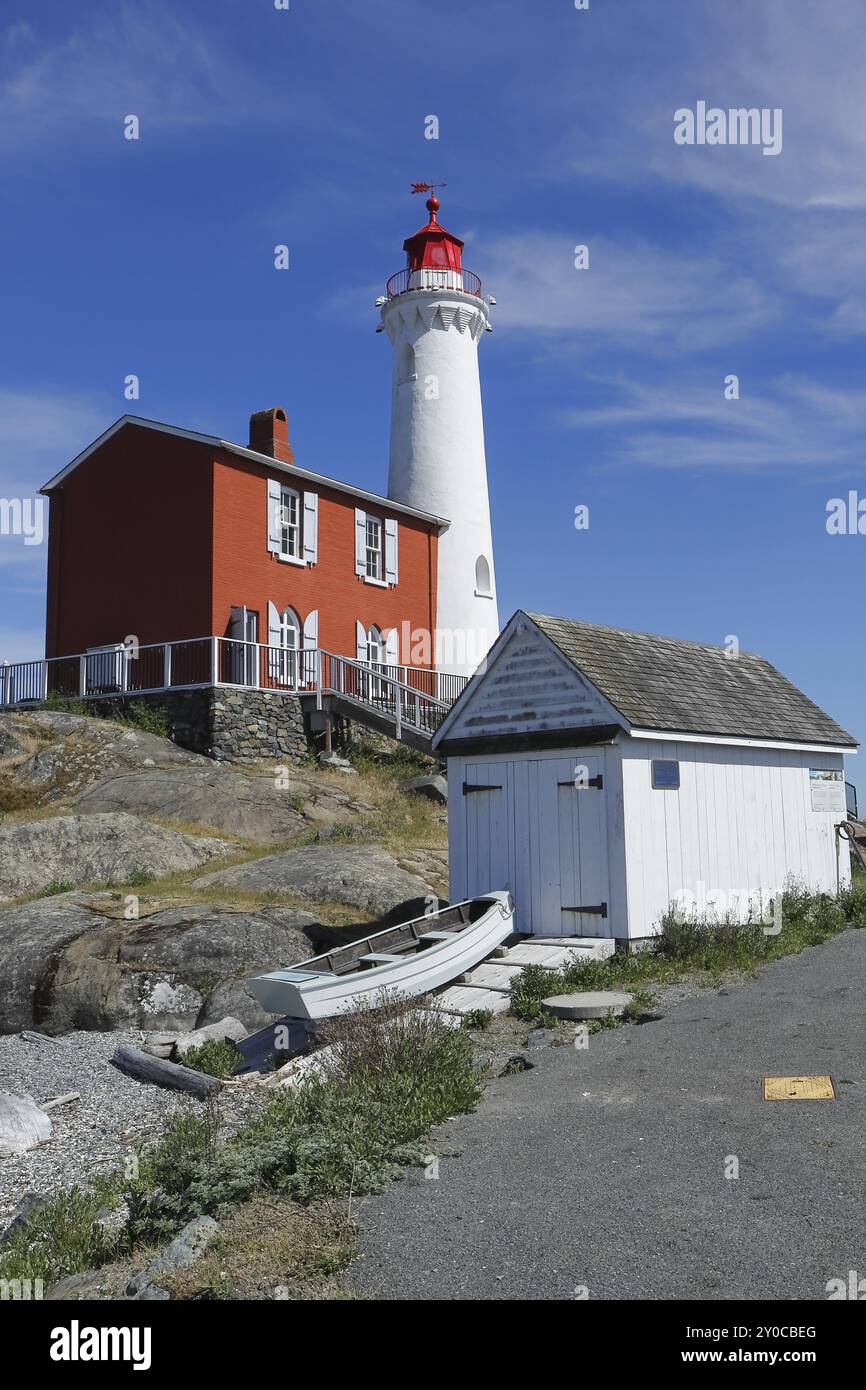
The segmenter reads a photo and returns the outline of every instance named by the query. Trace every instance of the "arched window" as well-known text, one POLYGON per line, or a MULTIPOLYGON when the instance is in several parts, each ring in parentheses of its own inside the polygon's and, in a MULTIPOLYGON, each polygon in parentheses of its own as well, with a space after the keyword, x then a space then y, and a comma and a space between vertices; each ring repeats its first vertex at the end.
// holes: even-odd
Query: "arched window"
POLYGON ((381 664, 384 659, 384 648, 380 630, 376 626, 371 626, 367 632, 367 662, 372 665, 381 664))
POLYGON ((482 555, 477 558, 475 566, 475 591, 477 595, 486 596, 491 596, 491 584, 490 567, 486 558, 482 555))
POLYGON ((301 625, 297 614, 290 608, 286 608, 279 616, 279 646, 283 649, 278 656, 280 684, 293 685, 297 684, 298 668, 298 655, 301 645, 301 625))
POLYGON ((298 650, 300 646, 300 632, 301 628, 298 616, 291 608, 286 608, 280 616, 280 645, 288 650, 298 650))

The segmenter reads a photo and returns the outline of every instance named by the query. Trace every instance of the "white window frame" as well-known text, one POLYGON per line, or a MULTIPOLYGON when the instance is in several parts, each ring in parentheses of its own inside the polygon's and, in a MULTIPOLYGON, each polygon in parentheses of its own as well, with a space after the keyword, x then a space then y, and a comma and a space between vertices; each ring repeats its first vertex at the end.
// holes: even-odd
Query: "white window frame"
POLYGON ((387 587, 386 573, 385 538, 385 519, 365 513, 365 555, 366 565, 365 578, 367 582, 387 587), (371 526, 378 528, 378 545, 370 545, 370 530, 371 526), (376 557, 376 562, 371 570, 371 557, 376 557))
POLYGON ((300 493, 294 489, 281 485, 280 492, 279 526, 280 534, 280 548, 277 552, 280 561, 305 565, 303 545, 303 507, 300 493), (295 521, 289 520, 294 507, 295 521))
POLYGON ((278 611, 279 635, 278 652, 271 651, 271 676, 282 685, 293 687, 297 684, 298 668, 298 654, 301 649, 301 626, 299 617, 291 607, 287 606, 283 611, 278 611))

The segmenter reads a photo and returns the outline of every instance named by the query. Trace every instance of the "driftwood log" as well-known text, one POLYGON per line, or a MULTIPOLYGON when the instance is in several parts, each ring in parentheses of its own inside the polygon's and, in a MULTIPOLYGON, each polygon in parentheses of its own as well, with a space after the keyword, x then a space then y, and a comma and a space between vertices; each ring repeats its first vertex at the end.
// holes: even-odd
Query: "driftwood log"
POLYGON ((202 1099, 221 1089, 221 1082, 216 1078, 184 1066, 159 1059, 132 1047, 118 1046, 111 1060, 113 1065, 125 1074, 140 1081, 190 1093, 202 1099))

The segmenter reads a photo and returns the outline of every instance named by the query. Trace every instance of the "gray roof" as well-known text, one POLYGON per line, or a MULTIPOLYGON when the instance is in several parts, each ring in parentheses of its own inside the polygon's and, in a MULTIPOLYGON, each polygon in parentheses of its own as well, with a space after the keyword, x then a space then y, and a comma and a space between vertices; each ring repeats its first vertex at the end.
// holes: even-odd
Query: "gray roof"
POLYGON ((857 747, 857 741, 758 654, 741 652, 737 658, 728 657, 723 648, 679 639, 640 633, 544 615, 527 614, 540 629, 634 727, 688 733, 857 747))

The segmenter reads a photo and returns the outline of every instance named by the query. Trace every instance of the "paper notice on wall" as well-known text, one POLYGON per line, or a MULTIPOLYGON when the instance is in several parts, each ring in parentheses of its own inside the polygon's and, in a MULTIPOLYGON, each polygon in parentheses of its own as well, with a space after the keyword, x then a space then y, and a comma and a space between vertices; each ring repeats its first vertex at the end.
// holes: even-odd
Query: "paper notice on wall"
POLYGON ((845 785, 842 770, 810 769, 811 807, 813 811, 846 812, 845 785))

